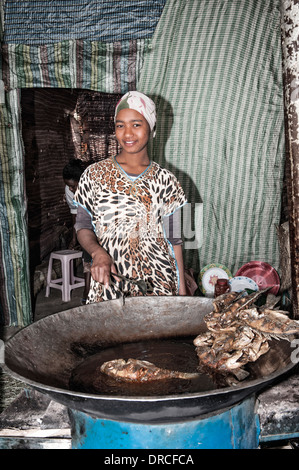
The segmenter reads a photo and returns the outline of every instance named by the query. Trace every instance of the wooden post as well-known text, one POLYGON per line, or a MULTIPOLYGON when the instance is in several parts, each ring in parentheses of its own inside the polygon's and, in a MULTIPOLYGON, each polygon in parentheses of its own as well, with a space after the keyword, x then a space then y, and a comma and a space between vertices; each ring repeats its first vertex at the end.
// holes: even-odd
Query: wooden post
POLYGON ((293 318, 299 319, 299 0, 281 0, 281 21, 282 43, 283 72, 284 84, 285 116, 286 158, 286 171, 287 193, 289 213, 291 262, 292 286, 293 318))

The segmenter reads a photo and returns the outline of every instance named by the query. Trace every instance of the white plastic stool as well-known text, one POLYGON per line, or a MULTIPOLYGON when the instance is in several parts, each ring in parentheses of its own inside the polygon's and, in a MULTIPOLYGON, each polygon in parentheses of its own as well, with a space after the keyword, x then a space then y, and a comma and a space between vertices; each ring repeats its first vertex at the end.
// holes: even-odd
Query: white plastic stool
POLYGON ((77 258, 82 258, 83 251, 69 250, 62 250, 60 251, 52 252, 50 256, 47 276, 46 297, 49 297, 51 287, 62 291, 62 301, 66 302, 70 301, 71 297, 71 290, 77 288, 85 286, 85 280, 82 278, 74 276, 73 260, 77 258), (52 280, 52 267, 54 258, 61 261, 62 274, 62 278, 52 280))

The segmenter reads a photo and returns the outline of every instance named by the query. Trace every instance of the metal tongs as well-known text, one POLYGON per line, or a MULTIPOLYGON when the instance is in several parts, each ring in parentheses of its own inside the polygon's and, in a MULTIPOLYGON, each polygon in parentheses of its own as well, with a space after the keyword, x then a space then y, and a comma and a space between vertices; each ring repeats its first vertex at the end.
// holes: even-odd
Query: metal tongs
POLYGON ((113 277, 117 277, 126 281, 137 285, 143 295, 146 295, 147 291, 147 285, 145 281, 143 280, 137 280, 130 278, 127 277, 123 275, 117 274, 111 272, 111 274, 113 277))

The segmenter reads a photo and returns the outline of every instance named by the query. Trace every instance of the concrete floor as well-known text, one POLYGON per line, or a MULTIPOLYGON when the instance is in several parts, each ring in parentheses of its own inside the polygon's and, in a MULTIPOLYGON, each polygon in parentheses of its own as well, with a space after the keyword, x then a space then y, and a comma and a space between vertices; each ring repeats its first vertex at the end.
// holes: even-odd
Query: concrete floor
POLYGON ((80 306, 84 288, 82 287, 71 290, 71 300, 68 302, 62 302, 62 294, 60 290, 53 288, 50 289, 50 293, 49 297, 45 297, 46 292, 45 288, 41 290, 37 296, 36 301, 34 315, 34 321, 40 320, 40 319, 52 314, 80 306))
MULTIPOLYGON (((62 294, 59 289, 51 288, 49 297, 46 297, 46 287, 43 287, 37 295, 34 304, 32 305, 33 315, 33 322, 37 321, 49 315, 62 311, 77 307, 81 305, 82 296, 83 296, 84 287, 73 289, 71 293, 71 300, 68 302, 62 302, 62 294)), ((17 332, 21 328, 17 327, 5 327, 1 329, 0 326, 0 339, 6 341, 17 332)), ((80 262, 76 275, 79 277, 83 277, 83 270, 80 262)))

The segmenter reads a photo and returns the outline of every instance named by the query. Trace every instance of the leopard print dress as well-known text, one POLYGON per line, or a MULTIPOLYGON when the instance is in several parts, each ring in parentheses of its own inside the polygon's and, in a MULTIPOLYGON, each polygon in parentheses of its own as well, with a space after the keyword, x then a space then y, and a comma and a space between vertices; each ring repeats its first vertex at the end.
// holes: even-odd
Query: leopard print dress
MULTIPOLYGON (((84 208, 91 216, 93 227, 99 243, 112 257, 119 273, 129 278, 144 279, 147 284, 147 295, 177 295, 179 287, 179 277, 172 244, 167 240, 163 223, 163 217, 170 215, 186 203, 186 197, 180 184, 173 174, 156 163, 152 161, 145 171, 135 179, 129 176, 116 161, 115 156, 93 164, 87 168, 81 177, 75 197, 75 201, 84 208)), ((124 294, 133 296, 142 295, 137 286, 126 281, 117 282, 112 281, 110 287, 106 288, 92 279, 87 303, 98 302, 117 298, 124 294)))

